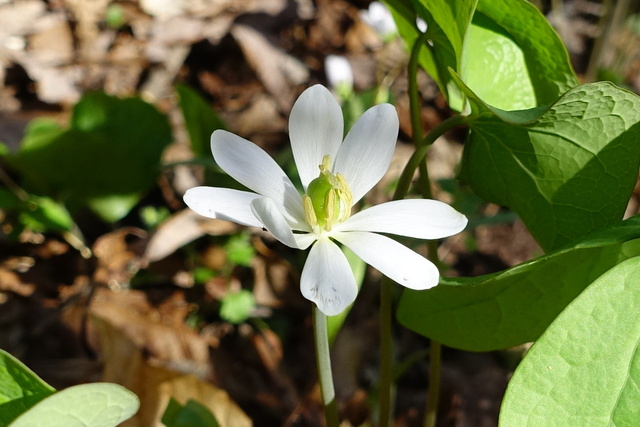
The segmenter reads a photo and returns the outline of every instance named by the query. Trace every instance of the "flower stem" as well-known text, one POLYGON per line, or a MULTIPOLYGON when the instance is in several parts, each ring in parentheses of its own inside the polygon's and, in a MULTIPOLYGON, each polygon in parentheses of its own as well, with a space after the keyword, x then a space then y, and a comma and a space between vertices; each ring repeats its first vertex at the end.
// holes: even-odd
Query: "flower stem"
POLYGON ((334 387, 332 373, 326 316, 313 303, 313 325, 317 367, 322 399, 324 407, 325 417, 327 427, 339 427, 339 419, 334 387))

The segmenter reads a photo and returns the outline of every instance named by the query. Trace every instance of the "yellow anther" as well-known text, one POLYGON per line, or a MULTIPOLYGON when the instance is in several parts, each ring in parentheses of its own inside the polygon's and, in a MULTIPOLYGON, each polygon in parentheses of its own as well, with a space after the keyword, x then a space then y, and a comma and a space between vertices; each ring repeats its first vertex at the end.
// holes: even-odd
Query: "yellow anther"
POLYGON ((352 196, 346 181, 343 176, 339 173, 335 175, 330 172, 331 163, 329 155, 325 155, 322 160, 322 164, 319 165, 320 173, 319 177, 311 181, 307 188, 307 193, 303 198, 306 221, 313 227, 317 225, 321 228, 327 231, 331 230, 335 222, 341 222, 347 219, 350 215, 352 203, 352 196))

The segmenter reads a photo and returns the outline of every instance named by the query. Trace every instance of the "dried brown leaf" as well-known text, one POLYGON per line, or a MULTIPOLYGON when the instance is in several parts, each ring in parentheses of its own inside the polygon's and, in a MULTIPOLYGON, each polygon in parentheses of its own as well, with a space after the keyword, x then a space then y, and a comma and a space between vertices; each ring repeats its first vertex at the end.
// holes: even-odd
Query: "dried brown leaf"
POLYGON ((207 219, 188 209, 186 209, 175 214, 161 225, 150 239, 145 251, 144 258, 147 262, 154 262, 163 259, 174 252, 181 247, 194 240, 207 234, 219 235, 230 234, 238 231, 239 227, 235 224, 227 221, 207 219))
POLYGON ((231 33, 241 48, 247 61, 255 71, 267 90, 276 100, 281 110, 286 112, 290 109, 296 94, 294 88, 298 85, 302 84, 309 79, 309 71, 303 63, 269 42, 263 34, 248 26, 237 24, 231 29, 231 33))
POLYGON ((91 320, 98 332, 104 363, 104 381, 119 383, 134 392, 140 398, 140 409, 134 417, 121 426, 130 427, 164 426, 160 420, 171 396, 183 405, 188 399, 194 399, 206 407, 215 415, 222 427, 249 427, 253 423, 230 398, 226 392, 190 374, 182 373, 149 363, 145 358, 142 349, 133 342, 122 327, 100 316, 94 315, 91 320))

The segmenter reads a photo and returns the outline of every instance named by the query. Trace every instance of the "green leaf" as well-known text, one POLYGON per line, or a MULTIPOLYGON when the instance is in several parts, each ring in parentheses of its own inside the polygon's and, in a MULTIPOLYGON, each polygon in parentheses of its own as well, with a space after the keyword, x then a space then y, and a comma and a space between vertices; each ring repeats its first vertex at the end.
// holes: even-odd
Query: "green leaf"
POLYGON ((222 121, 214 112, 209 104, 195 90, 183 85, 175 87, 179 97, 179 104, 191 142, 191 148, 196 157, 211 157, 210 138, 214 130, 223 129, 224 125, 222 121))
POLYGON ((452 84, 451 77, 448 71, 448 67, 458 70, 463 48, 464 37, 472 18, 477 0, 458 0, 454 1, 440 0, 403 0, 401 1, 387 1, 386 3, 393 15, 400 34, 407 46, 413 46, 421 32, 417 28, 416 19, 419 17, 427 23, 428 29, 429 45, 420 50, 419 63, 437 83, 441 91, 449 101, 452 108, 460 110, 462 103, 458 88, 452 84))
POLYGON ((139 406, 139 401, 136 395, 119 385, 107 383, 93 383, 74 386, 55 393, 42 400, 11 423, 9 427, 29 427, 33 426, 62 427, 73 426, 84 427, 114 427, 135 414, 139 406))
POLYGON ((177 402, 175 399, 171 398, 163 415, 161 421, 167 427, 219 427, 219 423, 213 414, 204 406, 192 399, 188 400, 184 406, 177 402))
POLYGON ((450 68, 461 75, 464 82, 478 93, 483 100, 492 105, 507 110, 530 108, 553 103, 560 95, 578 84, 562 41, 536 7, 524 0, 402 0, 387 3, 392 12, 400 34, 408 46, 414 46, 419 34, 415 21, 418 16, 428 24, 427 34, 428 42, 420 51, 419 62, 435 81, 453 109, 461 111, 464 106, 460 90, 446 69, 450 68))
POLYGON ((499 273, 471 278, 445 278, 437 287, 424 291, 404 290, 397 313, 399 321, 408 328, 451 347, 474 351, 487 351, 506 348, 536 340, 565 307, 587 286, 602 274, 623 260, 640 255, 640 215, 619 223, 615 227, 596 233, 577 244, 524 263, 499 273))
POLYGON ((230 263, 241 266, 249 267, 255 255, 255 249, 251 243, 247 234, 241 233, 230 237, 224 247, 227 253, 227 258, 230 263))
POLYGON ((564 93, 578 84, 563 43, 545 18, 535 6, 525 0, 480 0, 466 36, 459 69, 456 69, 465 83, 486 103, 504 110, 519 110, 552 104, 564 93))
POLYGON ((561 426, 565 427, 600 426, 635 427, 640 421, 640 257, 635 257, 616 266, 601 276, 567 307, 533 346, 519 366, 509 384, 501 409, 500 426, 561 426))
POLYGON ((6 426, 21 414, 41 400, 55 392, 55 390, 47 384, 21 362, 17 359, 5 351, 0 348, 0 426, 6 426))
POLYGON ((237 292, 233 292, 227 293, 221 301, 220 314, 221 318, 231 323, 238 324, 247 320, 251 315, 251 313, 255 307, 255 299, 252 292, 243 289, 237 292))
POLYGON ((431 18, 432 22, 426 21, 428 26, 427 31, 429 31, 429 24, 435 23, 443 32, 452 47, 457 59, 461 57, 463 46, 463 42, 478 2, 477 0, 413 0, 416 5, 416 9, 420 15, 426 18, 431 18), (429 15, 424 14, 425 9, 429 15), (421 4, 424 9, 420 9, 421 4))
POLYGON ((47 197, 32 196, 24 203, 25 207, 20 214, 20 221, 28 229, 41 232, 50 231, 68 231, 73 227, 74 222, 69 213, 64 206, 47 197))
POLYGON ((464 151, 460 178, 469 184, 478 195, 488 201, 509 207, 521 217, 535 238, 545 250, 559 248, 594 231, 613 224, 621 219, 636 181, 640 159, 640 147, 637 143, 640 129, 640 97, 606 82, 579 86, 569 91, 547 110, 541 109, 505 112, 486 105, 468 88, 464 88, 475 110, 483 110, 482 114, 470 121, 470 131, 464 151))
POLYGON ((18 153, 8 157, 9 163, 22 173, 32 191, 64 202, 70 208, 88 205, 106 221, 115 221, 126 215, 139 199, 142 193, 155 185, 162 152, 171 140, 171 131, 167 118, 152 106, 137 98, 120 99, 100 93, 87 94, 75 107, 69 129, 62 129, 54 123, 38 121, 29 127, 18 153))

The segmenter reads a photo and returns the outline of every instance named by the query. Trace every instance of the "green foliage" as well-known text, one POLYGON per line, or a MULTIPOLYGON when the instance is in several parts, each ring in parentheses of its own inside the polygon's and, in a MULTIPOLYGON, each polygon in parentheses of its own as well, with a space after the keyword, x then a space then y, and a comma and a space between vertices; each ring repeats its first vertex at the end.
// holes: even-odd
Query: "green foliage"
POLYGON ((565 47, 556 33, 536 7, 526 0, 480 0, 477 5, 477 10, 467 34, 460 67, 458 71, 464 82, 488 104, 506 110, 516 110, 552 104, 561 95, 578 84, 570 63, 565 47))
POLYGON ((231 264, 241 266, 249 267, 255 255, 255 250, 249 239, 249 235, 244 233, 240 234, 232 235, 227 242, 224 247, 227 253, 227 259, 231 264))
POLYGON ((138 410, 139 404, 138 398, 132 393, 123 387, 115 384, 103 383, 93 383, 74 386, 60 391, 42 400, 18 417, 11 423, 11 427, 49 426, 54 427, 60 426, 97 427, 114 427, 132 416, 138 410))
POLYGON ((210 138, 213 131, 219 129, 223 129, 224 125, 222 121, 214 112, 209 104, 195 90, 183 85, 176 86, 176 91, 179 97, 179 104, 190 139, 192 151, 198 157, 204 157, 208 158, 211 156, 210 143, 210 138))
POLYGON ((608 83, 578 84, 560 39, 536 8, 525 0, 401 0, 390 2, 401 35, 411 48, 420 35, 414 22, 418 16, 427 22, 426 44, 419 50, 419 64, 435 79, 453 109, 464 110, 470 131, 464 147, 460 177, 480 198, 507 207, 516 212, 548 254, 492 275, 467 278, 444 278, 438 287, 424 291, 404 291, 397 314, 402 324, 445 345, 473 351, 501 349, 536 340, 509 385, 501 416, 501 426, 637 425, 639 392, 638 349, 639 336, 640 216, 620 222, 637 179, 640 162, 640 97, 608 83))
POLYGON ((139 201, 141 194, 155 185, 162 151, 171 140, 171 131, 166 117, 149 104, 138 98, 119 99, 100 93, 92 93, 87 95, 75 106, 70 126, 65 129, 50 121, 36 120, 30 124, 19 151, 7 157, 7 161, 22 174, 28 191, 62 201, 72 210, 79 207, 88 206, 105 221, 113 222, 123 217, 139 201))
POLYGON ((472 92, 465 88, 478 117, 470 122, 470 131, 463 157, 461 178, 468 183, 478 195, 489 201, 509 207, 519 214, 533 235, 545 250, 549 250, 561 247, 594 231, 613 224, 621 219, 636 181, 640 155, 640 147, 637 143, 640 118, 640 97, 608 83, 595 83, 576 87, 565 94, 546 111, 541 109, 505 112, 487 106, 472 92))
POLYGON ((6 426, 21 414, 33 406, 38 402, 54 393, 56 391, 43 381, 22 363, 11 355, 0 348, 0 426, 6 426))
POLYGON ((427 291, 404 291, 398 310, 398 319, 405 326, 451 347, 475 351, 485 351, 501 349, 536 340, 561 311, 594 280, 623 260, 640 255, 640 217, 633 217, 610 229, 596 233, 577 244, 551 253, 498 273, 470 278, 447 278, 442 280, 440 285, 427 291))
POLYGON ((205 267, 195 267, 192 271, 195 283, 199 284, 203 284, 217 275, 215 272, 205 267))
POLYGON ((237 292, 230 292, 225 295, 221 301, 220 314, 221 318, 231 323, 237 324, 242 323, 248 319, 256 305, 254 296, 252 292, 244 289, 237 292))
POLYGON ((23 364, 8 353, 0 349, 0 427, 8 426, 15 427, 42 426, 60 426, 113 427, 132 416, 138 410, 139 402, 135 395, 119 385, 103 383, 86 384, 73 387, 57 392, 43 381, 23 364))
POLYGON ((12 229, 11 236, 17 236, 24 228, 38 232, 62 232, 71 230, 74 224, 73 220, 64 206, 47 197, 27 195, 22 199, 12 192, 5 188, 0 188, 0 208, 3 212, 5 216, 4 221, 12 225, 12 229))
POLYGON ((640 421, 640 347, 640 257, 636 257, 619 264, 604 274, 572 302, 564 310, 534 345, 516 371, 508 387, 501 411, 500 426, 547 426, 554 425, 570 427, 595 426, 637 426, 640 421))
POLYGON ((413 0, 409 1, 389 2, 401 35, 409 46, 413 46, 420 33, 416 25, 416 17, 422 18, 428 25, 427 34, 429 42, 420 50, 419 63, 437 83, 453 109, 460 111, 464 108, 463 96, 448 70, 450 68, 462 76, 463 81, 480 95, 490 105, 508 110, 529 108, 552 103, 564 92, 578 84, 570 64, 568 55, 561 41, 544 17, 535 7, 525 0, 457 0, 453 2, 445 0, 413 0))
POLYGON ((159 207, 153 206, 145 206, 140 209, 139 213, 140 217, 144 224, 147 229, 153 229, 160 225, 163 222, 170 218, 171 212, 167 208, 163 206, 159 207))
POLYGON ((167 427, 219 427, 219 423, 213 414, 204 406, 192 399, 188 400, 185 405, 180 405, 175 399, 171 398, 163 415, 161 421, 167 427))

